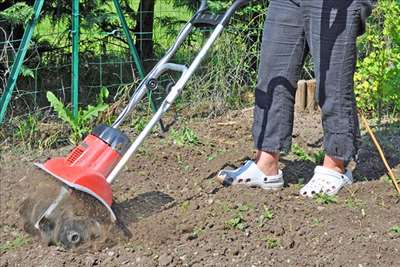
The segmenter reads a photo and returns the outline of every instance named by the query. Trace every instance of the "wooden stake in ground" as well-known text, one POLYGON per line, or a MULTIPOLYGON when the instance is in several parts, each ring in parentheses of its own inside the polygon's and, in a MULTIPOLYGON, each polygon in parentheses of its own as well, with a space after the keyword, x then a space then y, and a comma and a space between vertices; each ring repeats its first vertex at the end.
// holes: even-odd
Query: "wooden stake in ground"
POLYGON ((360 113, 360 115, 365 126, 374 144, 377 149, 382 160, 388 172, 388 174, 391 178, 396 189, 399 194, 400 194, 400 188, 397 180, 395 175, 394 174, 387 161, 382 149, 377 140, 368 123, 366 119, 362 113, 360 113))
POLYGON ((316 80, 308 80, 306 84, 307 91, 306 104, 306 109, 310 112, 316 110, 316 80))
POLYGON ((307 104, 306 103, 306 89, 306 82, 305 80, 301 80, 297 82, 297 87, 295 99, 295 104, 296 112, 300 112, 305 110, 307 104))

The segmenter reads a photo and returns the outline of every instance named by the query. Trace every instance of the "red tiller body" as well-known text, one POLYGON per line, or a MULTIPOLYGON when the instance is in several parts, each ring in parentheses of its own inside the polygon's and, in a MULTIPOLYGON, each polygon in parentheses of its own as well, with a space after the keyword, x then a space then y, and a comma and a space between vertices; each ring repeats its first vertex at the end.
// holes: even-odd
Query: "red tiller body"
POLYGON ((106 180, 108 175, 121 158, 121 155, 101 139, 93 135, 88 135, 81 144, 77 146, 69 153, 67 157, 54 158, 47 161, 43 164, 45 170, 64 183, 65 183, 71 187, 84 187, 82 191, 86 191, 111 207, 112 201, 112 192, 110 184, 106 180))
POLYGON ((100 173, 106 178, 121 157, 118 152, 112 149, 109 145, 99 138, 93 135, 88 135, 81 144, 74 148, 65 159, 72 166, 79 166, 88 168, 92 170, 100 173))
POLYGON ((116 220, 116 216, 111 208, 112 202, 112 191, 111 186, 106 180, 109 175, 131 144, 129 138, 119 130, 105 125, 98 125, 90 135, 89 135, 65 157, 61 157, 50 159, 43 164, 37 163, 36 165, 69 187, 89 194, 101 202, 109 211, 113 219, 116 220))

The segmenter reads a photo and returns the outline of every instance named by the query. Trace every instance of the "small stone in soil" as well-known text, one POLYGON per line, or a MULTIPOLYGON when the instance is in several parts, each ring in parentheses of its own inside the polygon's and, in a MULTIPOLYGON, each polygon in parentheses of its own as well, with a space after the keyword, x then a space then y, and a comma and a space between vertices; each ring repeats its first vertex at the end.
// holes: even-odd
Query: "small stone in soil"
POLYGON ((159 265, 162 266, 167 266, 172 262, 173 258, 171 255, 164 254, 160 256, 159 259, 159 265))

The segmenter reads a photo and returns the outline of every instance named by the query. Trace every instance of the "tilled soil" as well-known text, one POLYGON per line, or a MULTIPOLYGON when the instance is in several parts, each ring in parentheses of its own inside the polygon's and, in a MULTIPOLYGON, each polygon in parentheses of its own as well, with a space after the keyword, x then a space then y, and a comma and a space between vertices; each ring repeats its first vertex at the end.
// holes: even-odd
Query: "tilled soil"
MULTIPOLYGON (((357 182, 342 191, 336 199, 325 199, 327 204, 298 196, 298 190, 304 182, 311 178, 315 165, 313 154, 321 149, 322 137, 319 114, 301 114, 295 119, 294 140, 309 156, 289 154, 282 158, 281 164, 287 184, 283 190, 271 191, 242 187, 224 187, 216 181, 215 174, 223 167, 237 167, 245 160, 253 157, 251 134, 251 109, 231 113, 213 120, 193 120, 185 125, 198 135, 201 144, 180 146, 170 137, 161 138, 154 134, 130 161, 113 186, 115 199, 114 206, 123 228, 118 233, 112 232, 103 245, 82 249, 67 250, 58 246, 48 246, 37 238, 26 234, 18 211, 25 198, 33 192, 38 179, 31 162, 58 155, 65 155, 71 147, 42 152, 12 150, 2 155, 0 186, 1 201, 0 266, 238 266, 400 266, 400 235, 394 226, 400 227, 400 199, 385 174, 384 168, 368 137, 364 136, 364 143, 360 151, 360 158, 354 173, 357 182)), ((400 174, 400 128, 398 123, 386 123, 377 133, 392 167, 400 174)))

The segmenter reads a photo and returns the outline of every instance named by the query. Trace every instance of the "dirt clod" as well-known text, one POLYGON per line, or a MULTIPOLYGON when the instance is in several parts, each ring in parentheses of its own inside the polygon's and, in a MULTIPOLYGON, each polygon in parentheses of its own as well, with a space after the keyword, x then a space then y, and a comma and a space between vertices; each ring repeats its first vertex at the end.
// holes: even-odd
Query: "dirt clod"
POLYGON ((171 255, 164 254, 160 256, 158 261, 160 266, 167 266, 172 262, 173 258, 171 255))

